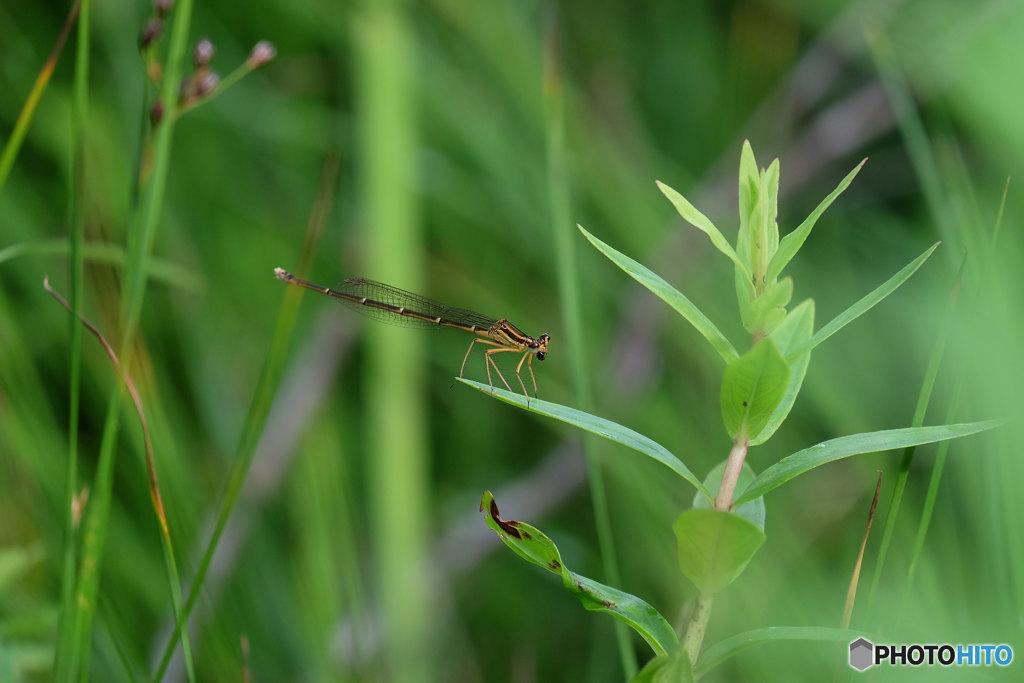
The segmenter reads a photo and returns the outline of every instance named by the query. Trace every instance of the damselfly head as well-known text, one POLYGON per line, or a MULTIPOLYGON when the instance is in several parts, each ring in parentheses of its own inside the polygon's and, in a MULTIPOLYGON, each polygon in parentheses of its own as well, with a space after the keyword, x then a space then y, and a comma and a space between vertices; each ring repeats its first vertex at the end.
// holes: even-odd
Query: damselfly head
POLYGON ((532 343, 530 344, 530 348, 535 354, 538 360, 541 361, 545 359, 550 338, 550 337, 547 333, 543 333, 532 343))

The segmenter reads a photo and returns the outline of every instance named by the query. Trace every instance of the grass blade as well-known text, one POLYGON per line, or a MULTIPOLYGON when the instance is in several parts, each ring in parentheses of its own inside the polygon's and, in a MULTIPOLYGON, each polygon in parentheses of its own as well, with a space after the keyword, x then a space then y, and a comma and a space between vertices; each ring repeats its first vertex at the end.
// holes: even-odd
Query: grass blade
MULTIPOLYGON (((940 327, 935 335, 932 349, 919 392, 911 425, 918 426, 923 424, 944 356, 946 344, 950 336, 953 325, 966 262, 966 257, 962 262, 947 300, 946 308, 940 327)), ((881 542, 878 549, 868 604, 868 615, 872 611, 876 592, 887 557, 888 550, 895 528, 915 451, 914 447, 908 447, 903 454, 886 515, 881 542)))
POLYGON ((727 364, 740 357, 732 344, 706 315, 684 295, 659 276, 641 264, 611 247, 595 237, 582 227, 576 226, 594 246, 628 274, 668 304, 679 313, 707 339, 727 364))
POLYGON ((523 395, 496 388, 465 378, 455 378, 460 382, 493 396, 498 399, 525 409, 572 425, 630 448, 646 455, 663 464, 692 484, 710 499, 713 497, 700 480, 674 455, 658 443, 628 428, 603 418, 568 407, 534 398, 528 401, 523 395))
MULTIPOLYGON (((285 366, 289 341, 296 322, 301 289, 289 287, 280 306, 272 338, 236 447, 222 505, 209 541, 197 568, 189 594, 183 609, 183 618, 187 620, 198 599, 219 542, 242 489, 269 413, 274 396, 285 366)), ((329 197, 335 181, 338 167, 337 158, 332 156, 325 164, 318 192, 318 199, 307 226, 303 247, 298 263, 298 272, 305 273, 323 231, 330 205, 329 197)), ((162 681, 179 639, 179 633, 174 631, 166 646, 153 679, 162 681)))
POLYGON ((56 42, 47 60, 40 71, 14 126, 9 138, 0 155, 0 191, 4 185, 16 158, 43 93, 56 67, 58 59, 68 36, 71 28, 79 14, 82 0, 76 0, 72 6, 56 42))
MULTIPOLYGON (((50 286, 47 278, 43 278, 46 291, 72 314, 72 320, 86 327, 100 342, 129 394, 140 422, 145 450, 145 460, 151 499, 161 531, 161 539, 164 559, 176 623, 182 642, 189 681, 195 681, 195 676, 186 621, 182 613, 182 594, 178 569, 174 557, 173 547, 158 480, 149 428, 140 394, 131 376, 123 370, 119 359, 111 346, 102 333, 83 316, 75 311, 70 303, 50 286)), ((75 495, 72 488, 69 495, 75 495)))
MULTIPOLYGON (((869 510, 869 513, 862 541, 848 588, 841 624, 843 628, 848 628, 851 620, 861 573, 866 547, 877 509, 877 505, 882 481, 882 472, 879 470, 875 490, 869 510)), ((945 441, 940 446, 940 450, 948 445, 950 441, 945 441)))
MULTIPOLYGON (((196 295, 206 294, 206 287, 203 275, 197 271, 164 259, 155 258, 150 261, 148 276, 151 281, 165 284, 196 295)), ((71 240, 64 238, 25 241, 0 249, 0 264, 13 259, 25 256, 69 255, 73 252, 71 240)), ((116 266, 123 269, 125 259, 125 248, 112 242, 90 241, 82 244, 81 253, 83 259, 92 263, 116 266)))
MULTIPOLYGON (((544 74, 545 131, 547 158, 547 180, 551 213, 551 233, 554 237, 554 252, 557 262, 558 287, 561 311, 565 324, 567 349, 575 404, 587 412, 593 409, 588 347, 584 342, 586 338, 577 251, 585 248, 576 238, 573 227, 565 129, 565 103, 560 57, 559 17, 552 11, 546 26, 544 48, 545 67, 544 74)), ((581 442, 587 465, 587 477, 604 578, 615 586, 621 583, 611 517, 604 480, 603 453, 596 438, 585 434, 581 442)), ((635 651, 626 625, 615 621, 615 634, 624 675, 628 679, 635 675, 638 668, 635 651)))
POLYGON ((78 451, 81 385, 82 331, 76 319, 80 314, 84 284, 83 251, 86 205, 85 148, 88 94, 89 34, 90 3, 76 0, 48 63, 37 80, 32 94, 16 124, 19 129, 24 122, 24 128, 16 132, 0 160, 0 189, 4 183, 26 130, 31 113, 52 71, 75 16, 79 16, 77 54, 75 64, 73 122, 72 196, 69 242, 69 263, 70 309, 72 314, 70 322, 68 378, 69 391, 68 436, 68 454, 65 475, 64 506, 64 534, 61 573, 60 614, 54 660, 55 674, 58 661, 65 669, 60 672, 69 677, 74 665, 74 657, 61 656, 75 651, 75 639, 70 625, 75 614, 73 599, 76 577, 75 552, 80 543, 75 516, 75 499, 78 482, 78 451))
MULTIPOLYGON (((142 307, 151 252, 161 213, 169 169, 174 126, 174 118, 181 67, 184 58, 193 4, 192 0, 183 0, 176 5, 174 25, 168 49, 162 97, 167 115, 156 130, 152 175, 149 180, 140 220, 129 236, 129 248, 124 270, 125 280, 121 303, 121 349, 119 355, 128 373, 131 363, 131 355, 142 307)), ((76 596, 75 635, 81 656, 76 663, 85 678, 89 669, 89 646, 99 586, 99 576, 105 549, 104 545, 109 520, 117 439, 118 415, 125 391, 120 385, 112 395, 104 428, 92 494, 94 504, 88 507, 84 548, 76 596)))
POLYGON ((734 501, 738 504, 759 497, 801 474, 821 465, 854 455, 891 450, 967 436, 991 429, 1003 424, 1004 420, 987 420, 978 422, 926 427, 914 427, 863 433, 836 438, 807 448, 784 458, 761 473, 734 501))

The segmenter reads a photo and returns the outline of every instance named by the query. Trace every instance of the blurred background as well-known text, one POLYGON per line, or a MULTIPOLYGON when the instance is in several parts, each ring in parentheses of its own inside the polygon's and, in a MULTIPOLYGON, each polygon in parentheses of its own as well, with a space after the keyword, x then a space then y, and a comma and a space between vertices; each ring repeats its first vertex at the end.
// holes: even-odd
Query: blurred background
MULTIPOLYGON (((813 296, 820 327, 935 242, 944 242, 919 273, 885 302, 815 351, 801 397, 776 437, 749 455, 756 471, 807 445, 845 434, 908 426, 958 268, 967 259, 960 303, 926 424, 1016 415, 1021 407, 1021 201, 1011 183, 996 247, 991 249, 1007 177, 1022 177, 1024 91, 1020 86, 1024 5, 1010 0, 699 2, 209 2, 194 7, 188 41, 210 38, 222 76, 242 63, 257 40, 273 41, 278 57, 179 120, 132 367, 146 409, 171 536, 187 591, 220 509, 288 287, 273 278, 273 267, 297 270, 310 243, 309 279, 328 286, 360 274, 552 335, 548 359, 534 365, 541 398, 590 410, 661 442, 702 478, 730 450, 717 405, 722 362, 696 331, 587 244, 574 223, 653 269, 703 308, 740 349, 748 345, 735 308, 732 267, 659 193, 656 178, 682 192, 733 240, 737 229, 736 178, 742 141, 749 138, 761 167, 781 159, 780 231, 792 231, 864 156, 870 161, 817 227, 792 265, 796 302, 813 296), (564 302, 577 287, 584 335, 574 337, 564 302), (317 211, 327 212, 318 241, 306 229, 317 211)), ((270 414, 190 624, 199 680, 301 680, 618 681, 626 676, 611 617, 585 612, 557 579, 506 551, 476 511, 484 489, 493 491, 504 516, 536 524, 559 545, 568 568, 642 597, 681 629, 695 591, 678 571, 671 522, 692 503, 693 490, 635 451, 592 443, 603 476, 619 577, 613 582, 598 536, 580 433, 451 383, 470 339, 454 330, 422 331, 379 325, 322 296, 303 295, 270 414)), ((0 583, 0 678, 48 680, 59 601, 68 431, 69 315, 42 290, 43 276, 67 294, 74 38, 72 33, 0 197, 0 551, 20 569, 0 583)), ((905 642, 1024 644, 1024 559, 1018 423, 952 444, 932 524, 911 582, 908 564, 936 452, 919 449, 871 615, 855 611, 854 625, 905 642)), ((848 459, 814 471, 767 495, 767 542, 741 578, 717 598, 705 644, 764 626, 838 626, 877 475, 882 470, 881 512, 891 497, 900 455, 889 453, 848 459)), ((86 241, 110 248, 86 259, 83 313, 113 340, 119 339, 120 261, 134 213, 130 200, 150 103, 137 37, 153 10, 144 2, 93 3, 85 210, 86 241)), ((170 637, 173 621, 137 417, 124 402, 90 665, 92 680, 149 679, 170 637)), ((65 4, 8 0, 0 6, 0 137, 5 142, 68 13, 65 4)), ((785 643, 747 650, 705 680, 817 680, 846 669, 844 645, 785 643)), ((83 348, 79 486, 91 483, 115 375, 99 343, 87 334, 83 348)), ((868 544, 861 600, 867 599, 883 517, 868 544)), ((631 633, 627 646, 642 667, 651 650, 631 633)), ((487 381, 478 349, 465 376, 487 381)), ((176 656, 164 680, 183 680, 184 663, 176 656)))

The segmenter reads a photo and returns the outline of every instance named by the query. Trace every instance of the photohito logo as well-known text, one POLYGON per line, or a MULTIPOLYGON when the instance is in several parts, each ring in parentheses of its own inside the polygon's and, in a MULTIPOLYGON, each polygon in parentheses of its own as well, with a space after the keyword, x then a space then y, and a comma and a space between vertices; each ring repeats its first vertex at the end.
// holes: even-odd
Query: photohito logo
POLYGON ((957 644, 874 644, 864 638, 859 638, 849 644, 849 665, 859 671, 863 671, 874 665, 885 664, 892 666, 989 666, 996 665, 1004 667, 1013 662, 1013 648, 1006 644, 957 644))

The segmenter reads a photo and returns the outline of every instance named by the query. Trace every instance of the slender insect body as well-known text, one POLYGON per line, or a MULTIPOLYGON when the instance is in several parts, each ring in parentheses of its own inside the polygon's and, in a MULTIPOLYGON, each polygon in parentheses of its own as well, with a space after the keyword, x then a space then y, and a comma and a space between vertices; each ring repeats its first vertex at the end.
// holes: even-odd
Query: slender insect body
POLYGON ((505 386, 511 391, 510 386, 495 363, 493 355, 504 352, 519 352, 523 354, 516 368, 516 376, 529 403, 529 396, 519 372, 525 362, 537 395, 537 386, 532 367, 534 355, 541 361, 546 357, 550 336, 546 333, 534 338, 526 334, 506 319, 492 319, 468 310, 449 307, 431 299, 365 278, 348 278, 337 290, 313 284, 299 278, 281 268, 274 268, 275 276, 284 282, 332 296, 373 317, 392 322, 402 321, 460 329, 478 335, 470 344, 460 369, 459 377, 463 376, 465 365, 475 344, 480 343, 495 347, 485 351, 485 366, 492 391, 491 367, 495 370, 505 386))

